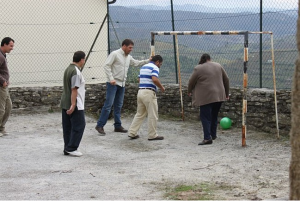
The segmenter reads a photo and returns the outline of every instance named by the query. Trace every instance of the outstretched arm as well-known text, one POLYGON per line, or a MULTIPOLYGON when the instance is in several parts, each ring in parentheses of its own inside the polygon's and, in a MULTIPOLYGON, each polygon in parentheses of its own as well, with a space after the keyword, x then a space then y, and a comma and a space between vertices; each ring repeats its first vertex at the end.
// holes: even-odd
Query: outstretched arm
POLYGON ((130 60, 130 65, 133 66, 138 67, 143 65, 149 63, 150 59, 142 60, 135 60, 132 56, 130 60))

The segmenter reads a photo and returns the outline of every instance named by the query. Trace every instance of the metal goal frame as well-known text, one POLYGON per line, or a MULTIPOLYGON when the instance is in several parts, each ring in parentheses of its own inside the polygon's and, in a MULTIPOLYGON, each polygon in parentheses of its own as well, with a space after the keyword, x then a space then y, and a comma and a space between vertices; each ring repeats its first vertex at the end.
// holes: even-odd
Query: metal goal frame
POLYGON ((273 80, 274 92, 275 112, 276 118, 277 138, 279 138, 278 114, 277 109, 276 87, 275 68, 274 52, 273 41, 273 33, 270 31, 257 32, 247 31, 152 31, 151 34, 151 55, 154 56, 155 54, 155 35, 170 35, 175 36, 176 56, 178 74, 180 91, 181 101, 181 110, 182 118, 184 121, 184 110, 183 105, 181 81, 180 68, 179 56, 178 39, 178 35, 244 35, 244 52, 243 75, 243 93, 242 116, 242 147, 246 146, 246 131, 247 133, 246 124, 247 102, 248 76, 247 72, 248 60, 248 42, 249 34, 270 34, 271 38, 271 44, 272 62, 273 80))

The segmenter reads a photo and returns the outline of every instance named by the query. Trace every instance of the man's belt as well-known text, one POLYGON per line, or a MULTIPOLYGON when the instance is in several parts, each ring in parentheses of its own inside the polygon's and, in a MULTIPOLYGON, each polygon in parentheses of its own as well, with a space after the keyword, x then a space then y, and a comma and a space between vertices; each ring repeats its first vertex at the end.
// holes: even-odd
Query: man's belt
POLYGON ((157 91, 152 88, 138 88, 140 89, 144 89, 151 90, 155 92, 157 91))

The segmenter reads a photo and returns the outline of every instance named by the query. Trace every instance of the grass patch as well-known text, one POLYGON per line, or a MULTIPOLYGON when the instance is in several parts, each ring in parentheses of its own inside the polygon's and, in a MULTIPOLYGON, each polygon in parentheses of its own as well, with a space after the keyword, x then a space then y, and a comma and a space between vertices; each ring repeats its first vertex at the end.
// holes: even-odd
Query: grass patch
POLYGON ((168 187, 165 189, 166 191, 164 198, 170 200, 220 200, 225 199, 217 195, 219 194, 219 191, 225 192, 231 192, 235 187, 235 186, 227 184, 223 182, 216 182, 215 184, 207 183, 203 183, 195 185, 178 185, 174 187, 168 187))
POLYGON ((168 190, 170 191, 166 193, 164 197, 168 199, 175 200, 209 200, 213 199, 212 189, 213 189, 209 184, 203 183, 202 184, 196 185, 181 185, 175 187, 175 188, 168 190))

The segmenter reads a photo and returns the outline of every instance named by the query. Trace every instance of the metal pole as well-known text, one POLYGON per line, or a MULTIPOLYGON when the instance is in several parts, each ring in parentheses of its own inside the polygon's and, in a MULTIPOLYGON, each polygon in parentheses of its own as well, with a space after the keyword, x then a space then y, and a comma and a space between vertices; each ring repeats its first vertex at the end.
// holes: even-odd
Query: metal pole
POLYGON ((87 55, 85 60, 85 64, 86 64, 90 55, 90 53, 91 53, 96 42, 103 27, 105 21, 108 15, 109 14, 106 14, 104 19, 100 27, 100 29, 99 29, 97 34, 89 51, 87 55))
POLYGON ((248 77, 247 72, 248 54, 248 33, 247 31, 244 37, 244 66, 243 83, 243 97, 242 114, 242 145, 243 147, 246 146, 246 122, 247 104, 247 93, 248 77))
MULTIPOLYGON (((174 53, 175 69, 176 79, 176 85, 178 82, 178 78, 177 74, 178 76, 177 67, 176 69, 177 65, 177 62, 176 57, 177 53, 176 50, 177 52, 176 47, 175 36, 173 36, 173 39, 174 53)), ((171 0, 171 9, 172 25, 172 31, 175 31, 174 16, 173 4, 173 0, 171 0)))
MULTIPOLYGON (((121 46, 121 43, 118 36, 115 28, 112 20, 110 16, 111 15, 108 15, 109 19, 108 17, 108 23, 110 20, 113 29, 118 42, 119 46, 121 46)), ((110 50, 109 48, 109 52, 110 54, 110 50)), ((108 38, 110 38, 109 36, 108 38)))
POLYGON ((271 34, 271 46, 272 58, 272 62, 273 78, 274 95, 275 109, 276 121, 277 135, 278 140, 280 136, 279 135, 279 130, 278 119, 277 104, 276 86, 275 68, 274 50, 273 43, 273 34, 271 34))
MULTIPOLYGON (((108 53, 109 55, 111 50, 110 43, 110 35, 109 26, 110 16, 107 21, 107 25, 108 29, 107 30, 108 36, 107 34, 108 38, 108 45, 107 43, 108 47, 108 53)), ((113 0, 109 2, 108 0, 107 1, 107 12, 109 17, 109 4, 113 4, 116 3, 117 0, 113 0)))
POLYGON ((182 93, 181 78, 180 68, 179 53, 178 41, 178 37, 176 33, 175 35, 176 49, 177 55, 176 53, 177 67, 178 71, 179 83, 180 93, 181 101, 181 105, 182 113, 181 111, 182 117, 183 122, 184 120, 184 113, 183 102, 182 93))
MULTIPOLYGON (((110 31, 109 26, 110 20, 108 17, 107 22, 107 30, 108 42, 107 46, 108 50, 108 54, 110 54, 111 47, 110 44, 110 31)), ((107 13, 109 16, 109 6, 110 2, 109 4, 108 0, 107 1, 107 13)))
MULTIPOLYGON (((262 84, 262 34, 260 34, 260 49, 259 58, 260 74, 260 87, 261 89, 263 85, 262 84)), ((260 32, 262 32, 263 26, 263 5, 262 1, 264 0, 260 0, 260 32)))

